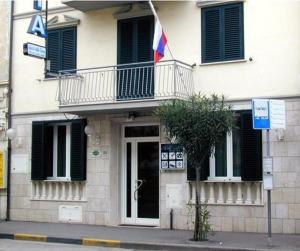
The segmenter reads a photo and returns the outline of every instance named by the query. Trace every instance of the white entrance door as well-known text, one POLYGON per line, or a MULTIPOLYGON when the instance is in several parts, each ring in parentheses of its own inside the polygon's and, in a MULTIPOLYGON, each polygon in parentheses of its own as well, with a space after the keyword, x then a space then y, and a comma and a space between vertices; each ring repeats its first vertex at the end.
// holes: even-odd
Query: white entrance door
MULTIPOLYGON (((123 182, 122 207, 123 223, 127 224, 148 225, 159 225, 159 136, 155 133, 160 131, 158 126, 149 126, 153 128, 147 129, 148 126, 135 126, 140 128, 141 131, 136 134, 125 134, 123 141, 123 182), (146 130, 149 134, 140 132, 146 130), (138 136, 144 135, 146 137, 133 137, 138 136)), ((132 130, 138 130, 131 126, 127 131, 132 130)))

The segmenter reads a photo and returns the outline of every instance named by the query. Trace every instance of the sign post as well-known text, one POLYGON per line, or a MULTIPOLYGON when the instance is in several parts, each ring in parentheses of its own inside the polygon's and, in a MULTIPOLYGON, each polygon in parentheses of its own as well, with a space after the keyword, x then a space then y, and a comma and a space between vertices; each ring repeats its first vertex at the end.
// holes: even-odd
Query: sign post
POLYGON ((270 154, 270 129, 285 129, 286 120, 285 117, 285 100, 257 99, 252 99, 252 109, 253 129, 262 130, 266 130, 266 143, 267 147, 266 152, 266 156, 263 160, 263 185, 265 190, 267 190, 268 221, 268 245, 271 246, 272 242, 271 219, 271 191, 273 188, 273 160, 270 154))

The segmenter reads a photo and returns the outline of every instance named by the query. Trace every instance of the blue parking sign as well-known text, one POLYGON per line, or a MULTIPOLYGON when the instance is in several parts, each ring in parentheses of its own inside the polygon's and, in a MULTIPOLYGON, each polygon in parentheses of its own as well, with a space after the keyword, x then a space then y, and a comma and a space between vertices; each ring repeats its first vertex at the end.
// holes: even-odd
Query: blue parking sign
POLYGON ((253 99, 252 102, 252 113, 253 125, 253 129, 270 129, 270 117, 269 104, 269 100, 267 99, 253 99))

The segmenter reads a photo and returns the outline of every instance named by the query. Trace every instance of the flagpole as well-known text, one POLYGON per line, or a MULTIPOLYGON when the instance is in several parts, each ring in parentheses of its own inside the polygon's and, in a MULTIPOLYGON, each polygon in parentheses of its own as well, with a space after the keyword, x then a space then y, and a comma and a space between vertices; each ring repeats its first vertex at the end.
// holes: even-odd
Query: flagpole
MULTIPOLYGON (((148 2, 152 12, 156 20, 157 23, 159 19, 155 9, 153 5, 151 0, 148 1, 148 2)), ((174 57, 172 52, 170 48, 168 42, 166 45, 170 54, 172 59, 174 60, 174 57)))

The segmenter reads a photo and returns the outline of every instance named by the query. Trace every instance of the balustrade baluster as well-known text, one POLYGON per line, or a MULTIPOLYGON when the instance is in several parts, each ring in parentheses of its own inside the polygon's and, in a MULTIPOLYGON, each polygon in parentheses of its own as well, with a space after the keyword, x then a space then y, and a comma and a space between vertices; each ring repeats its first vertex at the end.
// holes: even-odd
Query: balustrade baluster
POLYGON ((242 191, 241 183, 236 183, 237 187, 237 195, 236 204, 243 204, 242 191))
POLYGON ((209 184, 209 198, 208 203, 211 204, 215 203, 214 188, 214 183, 212 182, 207 184, 209 184))
POLYGON ((206 200, 205 195, 205 183, 203 182, 201 182, 200 187, 200 193, 201 191, 200 195, 201 193, 200 199, 201 203, 205 203, 206 200))
POLYGON ((74 200, 80 200, 79 187, 79 182, 75 182, 75 195, 74 200))
POLYGON ((47 196, 46 193, 46 189, 47 183, 46 182, 42 182, 42 192, 41 199, 44 200, 45 200, 47 196))
POLYGON ((65 182, 61 182, 61 189, 62 187, 61 195, 60 199, 63 200, 67 199, 66 198, 66 183, 65 182))
POLYGON ((256 188, 256 197, 255 204, 261 204, 261 184, 260 182, 256 182, 255 184, 256 188))
POLYGON ((245 204, 252 204, 251 188, 251 184, 252 183, 248 182, 246 184, 246 197, 245 204))
POLYGON ((52 199, 53 195, 53 183, 51 182, 49 182, 48 187, 48 194, 47 199, 50 200, 52 199))
POLYGON ((227 199, 226 203, 228 204, 232 204, 233 202, 232 184, 233 185, 232 183, 228 183, 227 186, 227 199))
POLYGON ((59 198, 59 182, 55 182, 55 191, 54 200, 58 200, 59 198))
POLYGON ((69 182, 68 185, 68 195, 67 200, 72 200, 73 198, 72 183, 73 182, 69 182))
POLYGON ((222 204, 224 203, 224 195, 223 188, 223 184, 224 183, 220 182, 218 184, 218 196, 217 203, 222 204))

